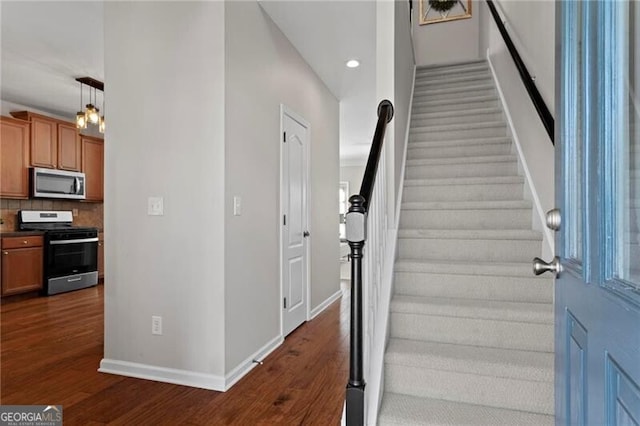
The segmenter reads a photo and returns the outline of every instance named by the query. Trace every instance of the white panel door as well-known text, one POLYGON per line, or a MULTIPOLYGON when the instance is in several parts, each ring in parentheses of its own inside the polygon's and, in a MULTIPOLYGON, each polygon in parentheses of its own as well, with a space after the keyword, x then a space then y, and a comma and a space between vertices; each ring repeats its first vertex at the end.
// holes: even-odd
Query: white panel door
POLYGON ((309 142, 309 126, 304 120, 283 108, 282 117, 282 177, 281 202, 283 215, 282 220, 282 282, 283 336, 290 333, 307 319, 308 267, 308 253, 307 248, 308 234, 308 210, 307 195, 308 173, 307 154, 309 142))

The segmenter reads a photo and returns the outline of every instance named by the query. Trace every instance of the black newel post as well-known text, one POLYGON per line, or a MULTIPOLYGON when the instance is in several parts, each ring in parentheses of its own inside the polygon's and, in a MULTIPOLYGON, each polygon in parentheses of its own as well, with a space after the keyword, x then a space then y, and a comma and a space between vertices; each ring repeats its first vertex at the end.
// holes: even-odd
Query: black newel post
POLYGON ((366 220, 365 199, 360 195, 355 195, 349 198, 350 207, 346 217, 346 235, 351 251, 351 306, 350 329, 350 370, 346 393, 346 425, 351 426, 364 426, 364 393, 365 385, 363 367, 363 315, 362 300, 363 296, 362 267, 363 250, 366 238, 366 220))

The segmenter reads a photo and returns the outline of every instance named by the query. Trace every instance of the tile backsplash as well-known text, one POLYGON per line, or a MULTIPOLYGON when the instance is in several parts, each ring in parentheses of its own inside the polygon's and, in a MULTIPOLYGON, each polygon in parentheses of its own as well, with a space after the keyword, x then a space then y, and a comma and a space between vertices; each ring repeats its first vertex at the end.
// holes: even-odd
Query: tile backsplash
POLYGON ((44 200, 40 199, 18 200, 0 198, 0 215, 4 223, 0 225, 0 231, 9 232, 17 230, 17 212, 20 210, 77 210, 77 214, 73 218, 75 226, 92 226, 103 230, 103 203, 84 202, 65 200, 44 200))

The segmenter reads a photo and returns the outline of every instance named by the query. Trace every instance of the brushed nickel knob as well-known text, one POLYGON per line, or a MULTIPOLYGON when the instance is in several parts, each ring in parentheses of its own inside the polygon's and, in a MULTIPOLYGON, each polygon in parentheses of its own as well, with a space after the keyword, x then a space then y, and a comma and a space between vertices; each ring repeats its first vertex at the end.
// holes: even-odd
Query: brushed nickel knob
POLYGON ((546 226, 550 229, 554 231, 556 231, 560 230, 561 222, 561 217, 560 210, 558 209, 551 209, 553 210, 549 210, 546 214, 546 226))
POLYGON ((559 257, 555 256, 552 261, 548 263, 537 257, 533 258, 533 272, 536 276, 546 272, 553 272, 557 278, 562 271, 562 266, 559 257))

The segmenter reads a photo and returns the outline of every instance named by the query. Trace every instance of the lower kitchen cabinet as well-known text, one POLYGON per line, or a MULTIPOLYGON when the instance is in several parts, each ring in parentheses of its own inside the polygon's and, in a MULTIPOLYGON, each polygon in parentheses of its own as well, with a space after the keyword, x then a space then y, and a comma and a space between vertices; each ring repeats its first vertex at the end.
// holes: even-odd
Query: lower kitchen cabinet
POLYGON ((2 254, 1 265, 2 269, 1 278, 1 294, 4 296, 27 292, 42 289, 43 283, 43 236, 26 236, 24 237, 3 237, 1 242, 2 248, 2 254))

